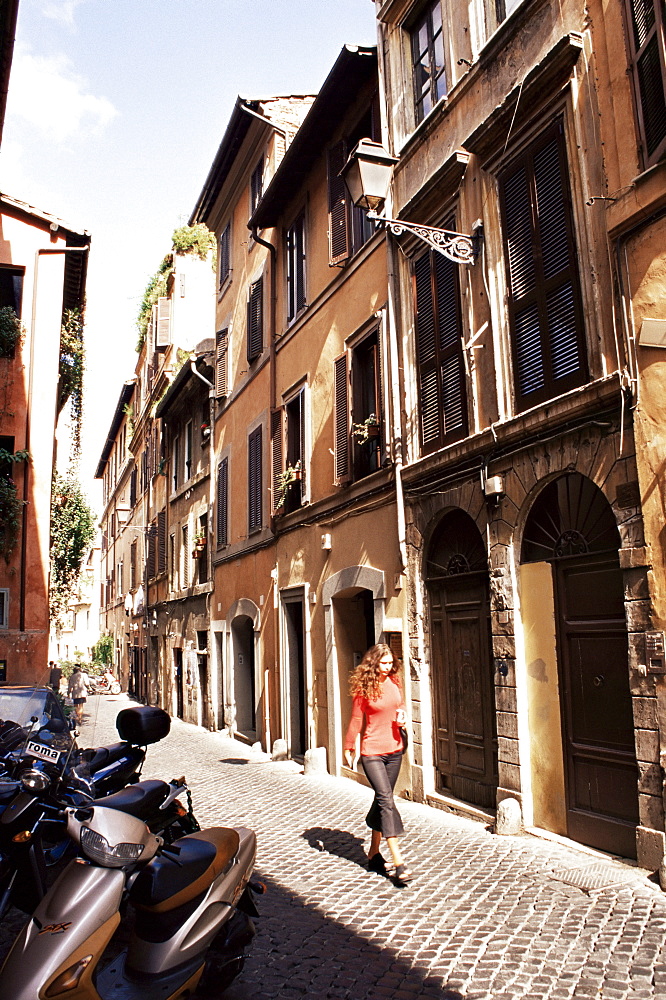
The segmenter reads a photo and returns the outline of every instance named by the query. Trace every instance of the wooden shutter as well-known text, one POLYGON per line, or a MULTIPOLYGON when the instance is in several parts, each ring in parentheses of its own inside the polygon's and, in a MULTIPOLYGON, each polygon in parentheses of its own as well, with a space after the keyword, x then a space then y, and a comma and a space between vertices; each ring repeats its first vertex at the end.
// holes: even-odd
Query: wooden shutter
MULTIPOLYGON (((148 539, 148 577, 151 578, 156 575, 156 562, 157 540, 157 527, 155 522, 153 522, 150 527, 148 539)), ((147 593, 144 598, 147 602, 147 593)))
MULTIPOLYGON (((462 322, 460 300, 458 265, 436 251, 428 251, 415 260, 414 277, 416 308, 416 349, 418 372, 421 441, 423 452, 432 451, 467 434, 467 414, 465 374, 462 350, 462 322)), ((453 223, 450 219, 446 226, 452 229, 453 223)))
POLYGON ((248 442, 248 527, 250 532, 258 530, 262 527, 262 430, 259 426, 249 437, 248 442))
POLYGON ((250 286, 248 305, 247 330, 247 358, 250 363, 262 354, 263 348, 263 276, 250 286))
POLYGON ((217 398, 222 398, 227 396, 228 392, 228 328, 217 332, 216 337, 216 359, 215 392, 217 398))
POLYGON ((166 510, 158 511, 157 524, 157 573, 164 573, 166 566, 166 510))
POLYGON ((155 348, 167 347, 171 342, 171 299, 167 297, 159 297, 157 304, 157 320, 155 330, 155 348))
POLYGON ((228 545, 228 458, 225 457, 218 465, 217 484, 216 511, 216 526, 217 548, 228 545))
POLYGON ((335 484, 342 485, 349 482, 350 474, 349 468, 350 448, 349 405, 349 370, 347 354, 346 353, 334 360, 334 432, 335 436, 334 465, 335 484))
POLYGON ((230 243, 231 227, 229 222, 221 234, 219 244, 219 285, 222 286, 228 277, 230 272, 230 243))
POLYGON ((626 0, 627 33, 630 52, 638 118, 646 165, 659 159, 666 148, 666 53, 665 49, 666 13, 662 0, 626 0))
POLYGON ((282 407, 271 412, 271 476, 272 480, 271 501, 273 515, 279 509, 277 505, 281 498, 280 475, 283 471, 283 431, 284 411, 282 407))
POLYGON ((349 221, 350 217, 347 204, 348 198, 346 186, 340 172, 346 161, 346 143, 342 140, 328 150, 327 158, 328 170, 329 255, 331 265, 339 264, 348 259, 351 253, 351 237, 349 221))
POLYGON ((500 177, 500 195, 509 299, 508 306, 512 342, 516 404, 518 410, 526 409, 584 383, 588 378, 576 255, 562 124, 558 123, 500 177))

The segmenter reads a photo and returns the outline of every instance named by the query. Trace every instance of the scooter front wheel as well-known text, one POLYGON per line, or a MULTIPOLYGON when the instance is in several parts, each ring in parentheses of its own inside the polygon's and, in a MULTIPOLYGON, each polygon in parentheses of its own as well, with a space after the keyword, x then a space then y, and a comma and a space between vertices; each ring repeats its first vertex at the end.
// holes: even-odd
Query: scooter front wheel
POLYGON ((110 693, 113 695, 119 695, 121 692, 121 685, 117 682, 113 682, 110 686, 110 693))

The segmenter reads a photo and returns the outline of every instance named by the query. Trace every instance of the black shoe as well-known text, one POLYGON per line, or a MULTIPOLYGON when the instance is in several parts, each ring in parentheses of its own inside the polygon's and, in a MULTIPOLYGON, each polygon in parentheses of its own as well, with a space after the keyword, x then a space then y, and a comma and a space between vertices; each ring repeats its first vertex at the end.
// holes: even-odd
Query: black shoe
POLYGON ((368 859, 367 866, 369 871, 372 871, 378 874, 385 875, 387 874, 386 863, 381 853, 378 852, 368 859))
POLYGON ((391 876, 400 884, 405 884, 413 880, 415 876, 408 868, 406 864, 403 863, 395 867, 395 869, 391 872, 391 876))

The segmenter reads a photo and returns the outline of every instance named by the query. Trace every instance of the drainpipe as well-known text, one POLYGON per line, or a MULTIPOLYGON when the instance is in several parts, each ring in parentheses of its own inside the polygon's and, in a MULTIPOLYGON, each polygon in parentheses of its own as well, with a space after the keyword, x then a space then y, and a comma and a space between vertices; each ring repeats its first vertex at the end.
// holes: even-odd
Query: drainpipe
MULTIPOLYGON (((29 364, 29 381, 25 428, 25 450, 30 451, 30 404, 33 397, 33 384, 35 341, 38 293, 38 266, 40 256, 45 255, 76 253, 88 253, 90 248, 88 244, 82 247, 42 248, 37 250, 35 256, 32 309, 31 316, 31 330, 29 364)), ((19 631, 25 632, 25 617, 26 581, 27 569, 26 565, 27 555, 27 534, 26 530, 30 461, 25 461, 24 470, 23 501, 20 562, 20 610, 19 631)), ((57 399, 56 401, 56 417, 57 415, 57 399)))
MULTIPOLYGON (((269 347, 269 393, 270 409, 269 422, 276 407, 276 346, 275 342, 276 326, 276 312, 277 290, 276 265, 277 249, 273 244, 258 236, 257 226, 249 226, 253 239, 269 251, 271 264, 270 281, 269 321, 268 325, 269 347)), ((266 669, 265 676, 265 693, 264 719, 266 747, 266 752, 271 753, 270 738, 270 714, 268 681, 269 673, 266 669)), ((274 625, 274 663, 279 665, 278 618, 276 613, 274 625)), ((277 537, 275 518, 271 512, 270 521, 270 528, 273 538, 277 537)), ((276 559, 273 584, 275 588, 276 600, 278 593, 278 568, 276 559)), ((271 430, 269 424, 269 436, 271 430)))

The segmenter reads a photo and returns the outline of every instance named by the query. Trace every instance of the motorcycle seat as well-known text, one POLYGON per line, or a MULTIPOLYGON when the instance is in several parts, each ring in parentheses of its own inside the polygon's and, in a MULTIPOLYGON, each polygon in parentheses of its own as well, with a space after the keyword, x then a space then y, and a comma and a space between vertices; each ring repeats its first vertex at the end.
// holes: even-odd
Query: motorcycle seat
POLYGON ((175 857, 166 852, 153 859, 138 875, 130 891, 130 898, 136 907, 156 914, 169 912, 193 900, 204 893, 218 876, 228 867, 238 851, 240 839, 237 831, 229 828, 210 828, 176 840, 172 846, 180 849, 175 857))
POLYGON ((142 781, 122 789, 104 798, 102 803, 105 808, 111 808, 124 812, 141 819, 147 818, 162 804, 169 794, 170 787, 166 782, 156 779, 142 781))
POLYGON ((103 767, 120 759, 124 756, 131 747, 128 742, 124 741, 108 745, 83 751, 82 757, 86 762, 89 768, 91 775, 103 767))

